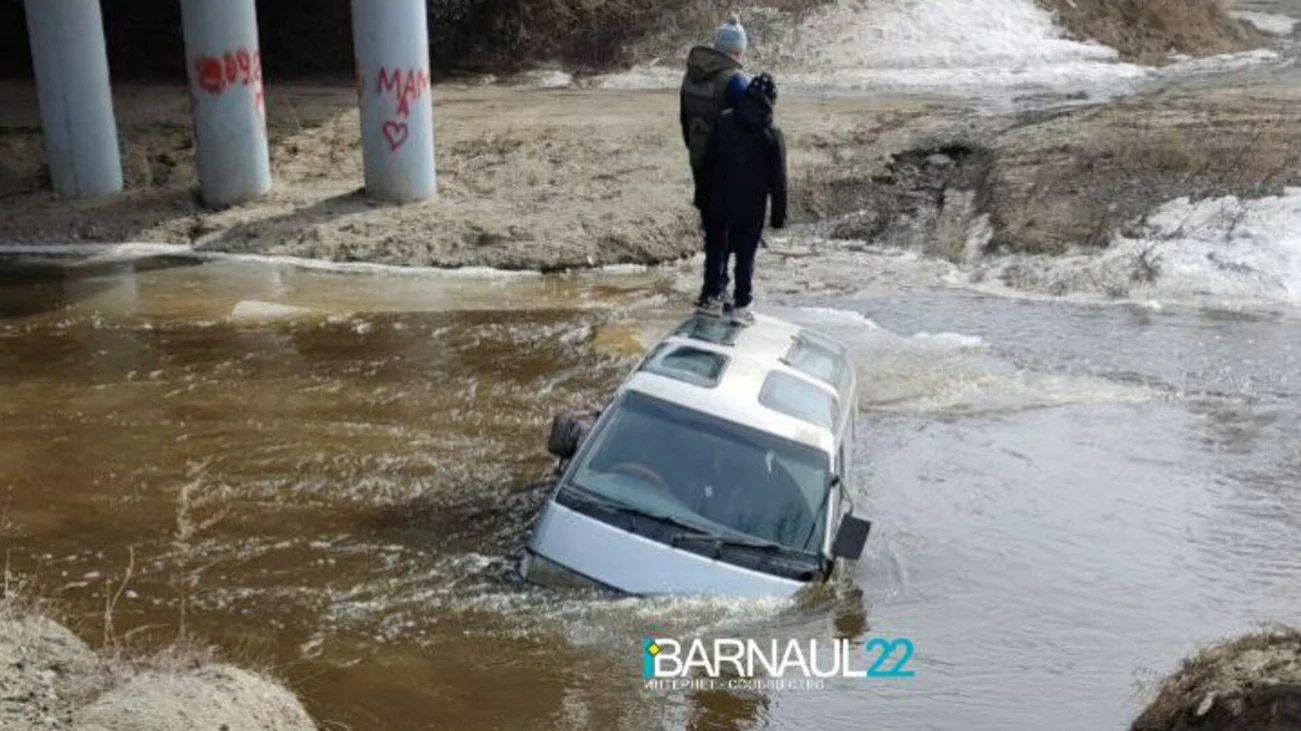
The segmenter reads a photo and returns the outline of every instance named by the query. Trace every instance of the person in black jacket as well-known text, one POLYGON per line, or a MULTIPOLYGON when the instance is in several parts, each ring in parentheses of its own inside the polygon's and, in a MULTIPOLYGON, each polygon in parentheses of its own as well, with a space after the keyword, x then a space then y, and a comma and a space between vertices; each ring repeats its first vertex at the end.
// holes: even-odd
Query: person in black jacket
POLYGON ((771 198, 770 223, 774 229, 784 229, 787 212, 787 183, 784 136, 773 123, 773 110, 777 97, 776 84, 767 73, 756 76, 750 83, 744 98, 736 108, 724 112, 711 135, 704 162, 705 175, 696 190, 696 204, 704 212, 706 233, 706 258, 704 270, 705 302, 699 307, 703 313, 722 317, 729 258, 735 256, 733 321, 743 325, 753 323, 751 309, 753 268, 771 198))
MULTIPOLYGON (((692 172, 693 188, 701 185, 703 159, 709 139, 718 119, 726 109, 733 108, 744 98, 750 80, 743 71, 744 57, 748 47, 748 36, 738 17, 734 14, 715 30, 712 46, 695 46, 689 52, 680 90, 680 124, 692 172)), ((698 307, 707 300, 703 288, 697 302, 698 307)), ((704 230, 704 212, 700 211, 700 226, 704 230)))

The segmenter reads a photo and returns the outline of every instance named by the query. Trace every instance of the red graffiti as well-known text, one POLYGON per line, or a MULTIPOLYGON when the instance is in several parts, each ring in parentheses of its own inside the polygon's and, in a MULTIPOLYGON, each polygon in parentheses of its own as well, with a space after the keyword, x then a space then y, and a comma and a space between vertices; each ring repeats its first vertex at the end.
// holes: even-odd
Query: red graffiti
POLYGON ((198 60, 195 64, 196 74, 195 79, 198 86, 205 91, 211 93, 219 93, 223 90, 224 86, 220 61, 216 58, 206 57, 198 60))
POLYGON ((382 133, 388 142, 390 146, 391 151, 395 151, 405 143, 409 133, 409 126, 405 123, 399 123, 391 121, 386 121, 382 127, 382 133))
MULTIPOLYGON (((429 72, 425 69, 407 69, 395 68, 391 70, 382 66, 378 71, 377 86, 377 94, 393 93, 396 101, 396 118, 403 120, 409 119, 412 104, 420 100, 430 87, 429 72)), ((388 120, 382 125, 381 132, 390 145, 391 151, 396 151, 406 142, 409 135, 409 128, 407 123, 388 120)))
POLYGON ((254 105, 260 112, 264 104, 264 96, 260 50, 251 51, 242 47, 217 56, 201 56, 193 62, 194 73, 193 77, 194 83, 199 89, 209 94, 218 95, 224 93, 231 86, 252 87, 254 105))
POLYGON ((409 117, 411 113, 411 103, 420 99, 429 88, 429 72, 424 69, 410 69, 403 73, 401 69, 393 69, 392 73, 381 66, 380 71, 379 86, 376 90, 377 94, 382 94, 386 91, 392 91, 394 96, 397 96, 399 117, 409 117))
POLYGON ((397 116, 407 118, 410 113, 410 105, 414 102, 418 101, 429 88, 429 75, 427 70, 421 69, 410 69, 405 72, 401 69, 393 69, 390 74, 388 69, 381 67, 378 73, 378 86, 377 93, 383 94, 387 91, 395 94, 397 101, 397 116))

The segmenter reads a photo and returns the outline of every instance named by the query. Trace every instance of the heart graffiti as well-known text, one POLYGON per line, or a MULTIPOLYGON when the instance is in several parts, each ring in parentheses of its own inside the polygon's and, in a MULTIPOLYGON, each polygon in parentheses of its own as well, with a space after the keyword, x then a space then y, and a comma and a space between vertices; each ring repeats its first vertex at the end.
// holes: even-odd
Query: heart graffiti
POLYGON ((391 151, 395 151, 403 145, 407 139, 409 134, 409 129, 407 124, 388 121, 382 126, 382 133, 390 145, 391 151))

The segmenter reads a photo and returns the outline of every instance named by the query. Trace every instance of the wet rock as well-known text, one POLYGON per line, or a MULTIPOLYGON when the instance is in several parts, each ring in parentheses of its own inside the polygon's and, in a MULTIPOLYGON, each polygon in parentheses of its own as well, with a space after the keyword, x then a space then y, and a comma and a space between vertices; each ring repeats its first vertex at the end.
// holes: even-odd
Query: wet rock
POLYGON ((1301 630, 1280 629, 1274 631, 1248 635, 1208 647, 1182 663, 1178 671, 1162 684, 1156 697, 1131 726, 1131 731, 1281 731, 1301 728, 1301 630))

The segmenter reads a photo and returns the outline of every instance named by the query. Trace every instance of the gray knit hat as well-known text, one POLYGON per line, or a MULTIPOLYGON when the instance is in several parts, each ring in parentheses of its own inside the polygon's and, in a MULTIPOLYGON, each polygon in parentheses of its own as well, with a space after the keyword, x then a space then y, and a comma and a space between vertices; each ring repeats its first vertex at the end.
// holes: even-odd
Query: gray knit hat
POLYGON ((743 54, 747 50, 748 42, 747 33, 734 13, 729 19, 715 30, 713 42, 713 48, 718 51, 735 55, 743 54))

